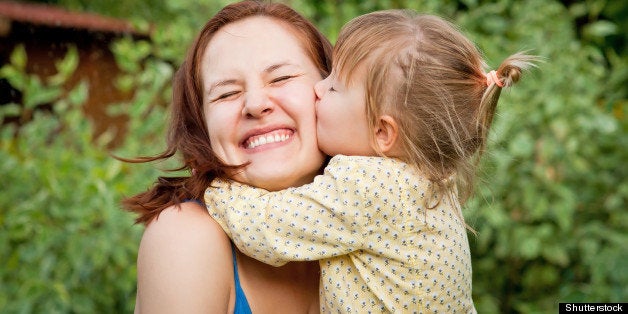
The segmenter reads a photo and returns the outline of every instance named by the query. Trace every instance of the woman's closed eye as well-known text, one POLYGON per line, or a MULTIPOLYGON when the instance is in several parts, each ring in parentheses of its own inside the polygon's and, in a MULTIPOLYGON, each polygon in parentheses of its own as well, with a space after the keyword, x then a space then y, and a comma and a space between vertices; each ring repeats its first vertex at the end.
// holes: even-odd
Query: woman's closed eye
POLYGON ((240 91, 231 91, 221 94, 212 100, 212 102, 214 102, 222 100, 226 100, 232 98, 236 95, 240 93, 240 91))
POLYGON ((270 81, 270 84, 274 84, 284 82, 293 78, 297 76, 295 75, 283 75, 285 76, 280 76, 275 78, 270 81))

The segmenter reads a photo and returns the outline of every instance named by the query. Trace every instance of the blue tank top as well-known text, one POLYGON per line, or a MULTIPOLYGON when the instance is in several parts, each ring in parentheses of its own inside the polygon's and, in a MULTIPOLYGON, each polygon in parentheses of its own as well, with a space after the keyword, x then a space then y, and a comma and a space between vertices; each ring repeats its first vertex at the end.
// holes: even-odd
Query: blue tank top
MULTIPOLYGON (((235 247, 233 243, 231 243, 233 262, 233 266, 235 286, 235 301, 234 314, 252 314, 248 301, 241 286, 238 273, 235 247)), ((202 206, 205 206, 203 202, 195 199, 187 199, 183 202, 193 201, 202 206)))
POLYGON ((235 286, 235 303, 234 314, 250 314, 252 313, 246 297, 240 283, 237 266, 236 253, 233 243, 230 245, 232 246, 233 266, 235 286))

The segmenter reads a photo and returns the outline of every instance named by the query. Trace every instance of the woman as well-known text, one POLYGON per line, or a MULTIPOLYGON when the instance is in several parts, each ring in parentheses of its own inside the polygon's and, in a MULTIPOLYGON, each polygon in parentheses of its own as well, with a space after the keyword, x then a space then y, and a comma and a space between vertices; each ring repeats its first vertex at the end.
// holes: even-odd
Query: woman
POLYGON ((279 268, 270 267, 233 250, 228 238, 200 203, 186 200, 201 200, 205 188, 217 177, 232 179, 269 190, 276 190, 309 182, 321 169, 326 157, 317 148, 314 109, 314 84, 329 73, 331 45, 307 20, 285 5, 253 1, 243 1, 225 7, 206 24, 192 46, 174 81, 172 117, 166 151, 158 156, 133 160, 143 162, 169 158, 178 152, 183 156, 183 169, 191 169, 192 177, 172 178, 161 177, 152 189, 123 201, 125 207, 140 214, 138 221, 147 224, 139 249, 138 260, 138 288, 136 313, 213 313, 238 312, 249 307, 254 313, 296 313, 319 312, 318 291, 319 269, 317 263, 291 263, 279 268), (238 289, 241 283, 245 296, 238 289))

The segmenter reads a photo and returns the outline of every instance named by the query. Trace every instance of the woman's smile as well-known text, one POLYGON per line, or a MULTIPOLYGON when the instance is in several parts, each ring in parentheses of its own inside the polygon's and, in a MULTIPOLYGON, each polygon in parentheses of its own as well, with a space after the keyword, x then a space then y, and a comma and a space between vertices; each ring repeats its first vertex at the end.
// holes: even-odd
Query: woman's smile
MULTIPOLYGON (((290 139, 294 132, 293 130, 284 128, 280 128, 282 129, 277 129, 257 135, 253 135, 247 136, 244 142, 243 141, 243 146, 248 150, 259 148, 266 148, 270 144, 277 144, 282 143, 290 139)), ((274 145, 267 148, 275 147, 278 145, 274 145)))

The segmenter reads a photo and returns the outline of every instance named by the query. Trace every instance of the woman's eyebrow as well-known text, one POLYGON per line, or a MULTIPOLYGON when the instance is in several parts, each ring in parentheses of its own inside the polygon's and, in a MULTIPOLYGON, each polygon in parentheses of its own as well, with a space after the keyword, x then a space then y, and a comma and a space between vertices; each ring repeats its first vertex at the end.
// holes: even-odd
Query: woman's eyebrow
POLYGON ((285 66, 290 66, 294 65, 288 62, 279 62, 281 63, 276 63, 269 66, 265 68, 263 72, 267 73, 271 73, 276 70, 285 66))
POLYGON ((216 82, 211 84, 208 90, 207 94, 211 94, 213 90, 217 87, 230 85, 238 83, 236 79, 227 79, 225 80, 218 81, 216 82))

